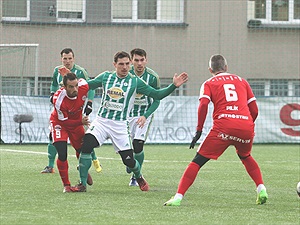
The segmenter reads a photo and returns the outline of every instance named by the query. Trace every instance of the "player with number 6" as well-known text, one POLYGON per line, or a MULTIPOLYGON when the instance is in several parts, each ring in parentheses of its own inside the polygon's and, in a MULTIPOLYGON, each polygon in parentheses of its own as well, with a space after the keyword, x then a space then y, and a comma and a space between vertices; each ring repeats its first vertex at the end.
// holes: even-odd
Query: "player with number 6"
MULTIPOLYGON (((196 155, 187 167, 180 180, 176 195, 163 204, 166 206, 179 206, 183 197, 188 189, 193 183, 200 169, 211 159, 217 160, 229 146, 233 145, 236 149, 237 154, 244 166, 247 172, 254 182, 257 189, 257 197, 256 204, 262 204, 266 203, 268 196, 264 184, 261 171, 257 163, 251 155, 251 151, 254 137, 254 123, 258 115, 258 109, 255 97, 248 82, 239 76, 227 72, 228 66, 225 58, 221 55, 212 55, 209 61, 209 70, 213 77, 205 81, 202 85, 200 89, 198 112, 198 122, 196 131, 189 148, 193 148, 201 136, 204 122, 206 118, 208 107, 210 101, 214 104, 213 121, 213 126, 203 141, 198 148, 196 155)), ((237 200, 239 200, 238 193, 237 200)))

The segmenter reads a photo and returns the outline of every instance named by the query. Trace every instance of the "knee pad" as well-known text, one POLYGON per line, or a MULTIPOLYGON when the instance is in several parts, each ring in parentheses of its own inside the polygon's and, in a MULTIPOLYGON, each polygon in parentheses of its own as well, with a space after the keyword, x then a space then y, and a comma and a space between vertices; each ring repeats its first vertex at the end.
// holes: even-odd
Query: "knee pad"
POLYGON ((197 164, 201 167, 208 161, 211 160, 197 153, 196 154, 193 160, 191 161, 197 164))
POLYGON ((131 148, 130 150, 120 151, 119 152, 120 155, 122 159, 124 165, 128 166, 129 168, 133 168, 135 165, 135 160, 133 156, 133 151, 131 148))
POLYGON ((250 154, 246 156, 240 156, 238 153, 238 158, 239 156, 240 160, 243 160, 251 156, 250 154))
POLYGON ((81 147, 78 151, 83 153, 87 153, 88 154, 92 152, 95 147, 99 146, 99 144, 97 140, 94 135, 90 134, 85 134, 83 139, 83 143, 81 147))
POLYGON ((146 141, 134 139, 133 141, 134 153, 139 153, 143 150, 144 142, 146 141))
POLYGON ((62 161, 66 161, 67 159, 67 142, 63 141, 58 141, 60 142, 56 142, 52 145, 54 145, 57 151, 59 160, 62 161))

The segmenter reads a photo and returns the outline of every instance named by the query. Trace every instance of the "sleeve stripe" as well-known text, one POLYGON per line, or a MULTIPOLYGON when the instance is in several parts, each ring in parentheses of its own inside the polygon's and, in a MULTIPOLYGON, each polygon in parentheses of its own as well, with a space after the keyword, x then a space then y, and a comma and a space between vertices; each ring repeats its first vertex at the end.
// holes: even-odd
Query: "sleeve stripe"
POLYGON ((199 97, 199 99, 203 98, 207 98, 210 102, 211 100, 211 98, 207 95, 203 95, 199 97))
POLYGON ((250 102, 257 100, 255 99, 257 98, 253 97, 249 99, 247 103, 247 104, 252 103, 250 102))

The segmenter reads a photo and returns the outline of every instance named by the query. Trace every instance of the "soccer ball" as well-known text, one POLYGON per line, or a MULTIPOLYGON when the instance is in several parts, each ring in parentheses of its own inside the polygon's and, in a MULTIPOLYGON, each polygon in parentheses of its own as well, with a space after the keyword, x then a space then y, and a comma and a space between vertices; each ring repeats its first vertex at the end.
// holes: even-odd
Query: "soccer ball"
POLYGON ((297 193, 300 198, 300 182, 298 182, 297 187, 297 193))

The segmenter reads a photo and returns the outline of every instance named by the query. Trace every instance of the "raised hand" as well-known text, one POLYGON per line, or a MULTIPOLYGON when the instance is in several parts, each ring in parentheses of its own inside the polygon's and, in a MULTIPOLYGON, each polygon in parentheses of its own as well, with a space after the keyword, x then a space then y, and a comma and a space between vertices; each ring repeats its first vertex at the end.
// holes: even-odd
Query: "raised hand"
POLYGON ((68 68, 64 67, 62 67, 58 69, 58 72, 62 75, 60 76, 65 76, 66 74, 71 72, 68 68))
POLYGON ((184 83, 188 81, 188 74, 185 72, 182 73, 179 75, 178 76, 176 72, 175 75, 173 77, 173 84, 177 87, 179 87, 184 83))

